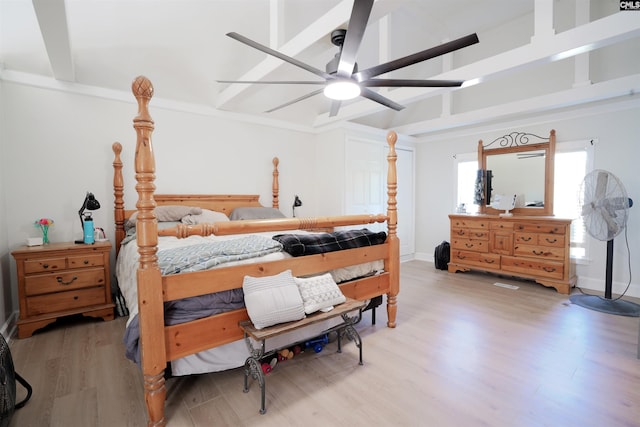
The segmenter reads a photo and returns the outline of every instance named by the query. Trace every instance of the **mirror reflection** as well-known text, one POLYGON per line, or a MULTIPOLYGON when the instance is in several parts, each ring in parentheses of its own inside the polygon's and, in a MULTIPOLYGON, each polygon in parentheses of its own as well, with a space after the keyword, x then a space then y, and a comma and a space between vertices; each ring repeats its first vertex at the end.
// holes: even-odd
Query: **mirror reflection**
POLYGON ((544 207, 545 193, 545 150, 531 151, 490 155, 487 152, 486 161, 486 168, 492 171, 492 185, 491 202, 493 202, 495 195, 516 195, 516 207, 544 207))

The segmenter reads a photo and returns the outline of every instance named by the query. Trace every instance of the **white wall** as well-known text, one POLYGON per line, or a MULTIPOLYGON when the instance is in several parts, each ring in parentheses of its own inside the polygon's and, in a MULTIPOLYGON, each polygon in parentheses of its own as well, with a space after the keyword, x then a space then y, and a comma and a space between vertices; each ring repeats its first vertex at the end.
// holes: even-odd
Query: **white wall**
MULTIPOLYGON (((455 135, 423 142, 417 145, 417 176, 416 183, 417 195, 416 252, 419 259, 432 259, 434 247, 443 240, 449 240, 449 226, 448 215, 454 211, 455 205, 453 179, 453 154, 476 152, 478 139, 491 140, 512 131, 524 131, 546 136, 551 128, 556 130, 558 146, 564 141, 581 140, 595 138, 599 140, 594 153, 594 168, 611 171, 622 181, 629 195, 636 203, 629 213, 628 229, 633 279, 628 295, 640 297, 640 242, 637 238, 640 232, 640 181, 637 170, 640 159, 640 144, 637 139, 640 134, 640 101, 621 101, 616 111, 611 106, 600 109, 586 109, 580 113, 574 112, 561 119, 554 117, 533 118, 516 123, 502 124, 459 132, 455 135)), ((606 242, 590 241, 590 263, 577 266, 578 286, 602 291, 604 286, 606 251, 606 242)), ((624 236, 620 235, 615 241, 614 250, 613 293, 622 292, 629 279, 627 264, 628 258, 624 236)), ((564 171, 555 170, 556 177, 564 171)))
MULTIPOLYGON (((10 252, 25 243, 27 238, 41 235, 32 222, 41 217, 53 218, 55 222, 49 233, 51 241, 71 241, 81 237, 81 230, 77 212, 81 205, 86 191, 92 191, 101 204, 101 209, 94 212, 96 226, 104 228, 113 242, 113 163, 112 142, 122 143, 125 180, 126 208, 134 209, 137 196, 134 186, 133 160, 136 136, 131 121, 138 111, 132 94, 130 102, 126 102, 33 87, 4 81, 0 87, 1 105, 0 161, 2 170, 0 177, 0 278, 3 288, 0 298, 0 325, 18 308, 15 268, 10 252)), ((262 203, 271 206, 272 156, 280 157, 280 205, 283 212, 290 217, 294 194, 314 194, 314 170, 315 135, 274 128, 210 116, 177 112, 154 106, 152 99, 150 108, 155 124, 153 141, 156 158, 156 185, 158 193, 224 193, 259 194, 262 203)), ((299 213, 306 215, 315 215, 312 196, 299 213)))
MULTIPOLYGON (((4 164, 0 164, 0 290, 0 324, 4 324, 4 321, 9 318, 14 310, 14 301, 15 287, 11 286, 10 275, 10 267, 12 262, 8 247, 8 227, 6 203, 6 194, 10 181, 5 169, 4 164)), ((5 109, 2 102, 0 102, 0 159, 6 159, 6 153, 5 146, 6 136, 5 126, 3 126, 5 109)), ((0 79, 0 100, 4 99, 4 84, 0 79)), ((9 330, 4 330, 4 326, 0 331, 5 337, 9 337, 13 331, 9 330)))

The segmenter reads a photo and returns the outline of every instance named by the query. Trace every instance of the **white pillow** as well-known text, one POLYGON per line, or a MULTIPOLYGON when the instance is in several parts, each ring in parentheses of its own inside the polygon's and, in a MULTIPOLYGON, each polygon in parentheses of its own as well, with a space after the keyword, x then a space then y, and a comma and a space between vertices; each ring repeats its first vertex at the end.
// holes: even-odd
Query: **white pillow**
POLYGON ((228 217, 224 213, 210 210, 206 209, 202 209, 202 214, 190 214, 185 216, 181 218, 181 222, 185 224, 194 225, 202 223, 212 223, 230 221, 228 217))
POLYGON ((302 299, 290 270, 287 270, 277 275, 264 277, 257 277, 245 276, 243 282, 243 288, 245 305, 250 318, 257 330, 280 323, 299 320, 306 316, 302 299))
POLYGON ((345 302, 346 298, 332 277, 330 272, 322 275, 306 278, 293 278, 297 285, 303 301, 305 313, 310 314, 319 310, 329 310, 335 305, 345 302))

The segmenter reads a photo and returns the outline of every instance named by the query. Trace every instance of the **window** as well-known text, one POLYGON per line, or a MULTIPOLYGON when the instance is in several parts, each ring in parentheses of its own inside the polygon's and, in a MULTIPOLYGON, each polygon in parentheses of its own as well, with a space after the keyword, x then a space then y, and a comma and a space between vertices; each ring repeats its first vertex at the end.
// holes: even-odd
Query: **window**
POLYGON ((474 204, 474 186, 478 169, 477 154, 466 153, 454 155, 454 161, 455 175, 457 178, 454 189, 456 192, 456 205, 454 208, 464 205, 467 213, 478 213, 478 205, 474 204))
MULTIPOLYGON (((554 173, 554 214, 558 217, 573 219, 571 230, 571 257, 579 262, 588 260, 588 240, 584 223, 581 218, 581 207, 579 203, 579 193, 582 182, 586 174, 593 170, 593 147, 597 140, 583 140, 558 143, 556 145, 556 149, 554 173)), ((456 207, 464 203, 467 213, 474 213, 478 211, 478 205, 474 205, 474 187, 478 166, 476 153, 466 153, 454 155, 454 165, 456 181, 454 188, 456 192, 456 207)))
POLYGON ((588 237, 585 226, 581 216, 580 191, 583 179, 593 168, 593 147, 596 140, 585 140, 560 143, 556 145, 554 188, 554 215, 560 217, 573 219, 571 227, 571 244, 570 253, 572 258, 579 262, 588 260, 588 237))

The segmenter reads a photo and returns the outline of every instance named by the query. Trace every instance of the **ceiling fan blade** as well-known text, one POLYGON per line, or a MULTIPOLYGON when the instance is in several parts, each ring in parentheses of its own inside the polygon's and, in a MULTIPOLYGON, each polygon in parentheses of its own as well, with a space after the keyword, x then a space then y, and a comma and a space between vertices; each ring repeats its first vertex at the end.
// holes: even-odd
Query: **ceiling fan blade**
POLYGON ((465 82, 461 80, 420 80, 398 79, 370 79, 359 83, 361 86, 368 87, 459 87, 465 82))
POLYGON ((216 82, 221 83, 228 83, 251 84, 301 84, 322 85, 326 85, 326 81, 254 81, 232 80, 216 80, 216 82))
POLYGON ((331 104, 331 108, 330 110, 329 117, 333 117, 337 115, 339 111, 341 105, 341 101, 337 100, 333 100, 331 104))
POLYGON ((353 74, 353 77, 358 81, 364 81, 376 76, 427 60, 439 56, 443 55, 468 46, 479 42, 476 33, 460 38, 414 54, 372 67, 353 74))
POLYGON ((350 77, 355 67, 356 59, 374 2, 373 0, 354 0, 353 7, 346 34, 341 51, 337 72, 338 76, 346 78, 350 77))
POLYGON ((261 44, 254 41, 234 32, 228 32, 226 35, 240 42, 280 59, 293 65, 297 66, 310 72, 326 79, 334 79, 334 77, 321 70, 304 63, 261 44))
POLYGON ((264 112, 266 113, 270 113, 280 109, 311 97, 316 95, 322 93, 324 89, 320 89, 300 97, 288 102, 271 109, 270 109, 264 112))
POLYGON ((361 95, 362 96, 373 101, 395 110, 399 111, 405 108, 405 107, 367 88, 362 88, 361 95))

